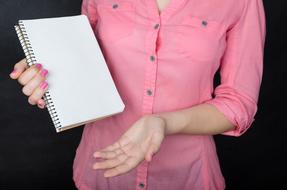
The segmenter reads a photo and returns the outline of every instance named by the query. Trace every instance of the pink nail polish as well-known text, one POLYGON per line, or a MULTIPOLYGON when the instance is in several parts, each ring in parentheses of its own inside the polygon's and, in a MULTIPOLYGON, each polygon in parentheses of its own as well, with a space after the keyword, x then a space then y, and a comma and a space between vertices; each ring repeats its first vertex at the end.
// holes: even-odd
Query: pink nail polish
POLYGON ((43 90, 45 90, 47 88, 48 84, 47 82, 43 82, 40 84, 40 88, 43 90))
POLYGON ((42 70, 41 70, 40 74, 42 75, 40 76, 46 77, 47 73, 48 75, 48 70, 44 69, 42 70))
POLYGON ((14 70, 9 74, 13 74, 12 75, 16 73, 16 69, 12 69, 14 70))
POLYGON ((39 108, 44 108, 45 106, 45 105, 41 103, 42 104, 37 104, 41 107, 39 108))
POLYGON ((92 155, 96 158, 99 158, 100 156, 98 152, 96 152, 92 155))
POLYGON ((34 66, 38 69, 41 69, 42 67, 43 66, 39 63, 38 63, 34 66))

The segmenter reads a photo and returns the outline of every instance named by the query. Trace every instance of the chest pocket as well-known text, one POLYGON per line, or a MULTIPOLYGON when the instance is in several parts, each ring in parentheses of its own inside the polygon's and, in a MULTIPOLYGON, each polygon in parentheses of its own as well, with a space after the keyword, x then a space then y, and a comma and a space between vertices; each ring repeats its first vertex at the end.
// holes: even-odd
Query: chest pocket
POLYGON ((188 58, 188 59, 205 62, 213 61, 221 53, 222 47, 222 42, 224 42, 224 36, 225 36, 223 24, 217 21, 209 20, 189 15, 183 19, 182 23, 178 26, 176 36, 176 48, 180 55, 188 58))
POLYGON ((114 0, 116 1, 102 2, 97 3, 97 10, 99 18, 99 22, 97 26, 97 34, 99 38, 100 39, 105 42, 114 43, 118 41, 131 35, 135 28, 135 6, 132 2, 119 0, 114 0))

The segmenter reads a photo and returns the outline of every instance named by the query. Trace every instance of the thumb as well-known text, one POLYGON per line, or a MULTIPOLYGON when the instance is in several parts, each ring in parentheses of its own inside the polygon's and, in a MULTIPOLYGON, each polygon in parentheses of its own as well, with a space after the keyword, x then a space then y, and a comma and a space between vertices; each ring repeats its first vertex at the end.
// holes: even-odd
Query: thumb
POLYGON ((156 152, 158 148, 157 147, 153 142, 149 147, 146 153, 145 157, 146 161, 150 162, 154 153, 156 152))

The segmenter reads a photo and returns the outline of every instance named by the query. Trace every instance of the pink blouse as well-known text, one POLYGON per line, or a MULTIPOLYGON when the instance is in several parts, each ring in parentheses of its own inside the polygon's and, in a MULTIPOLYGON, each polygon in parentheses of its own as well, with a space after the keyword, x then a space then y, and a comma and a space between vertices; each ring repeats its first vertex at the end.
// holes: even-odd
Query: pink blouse
POLYGON ((103 176, 104 171, 91 169, 96 160, 92 155, 96 151, 114 143, 135 121, 146 114, 174 111, 191 107, 197 104, 207 103, 213 105, 229 119, 236 127, 233 131, 222 133, 225 135, 240 136, 252 125, 256 111, 263 71, 263 57, 265 38, 265 16, 262 0, 172 0, 159 15, 156 0, 84 0, 82 6, 82 13, 88 16, 118 90, 126 106, 122 113, 85 125, 81 141, 77 149, 73 167, 74 171, 73 178, 78 189, 85 190, 219 190, 225 189, 225 182, 220 168, 213 136, 204 135, 186 135, 180 134, 167 136, 164 140, 159 151, 154 155, 150 164, 145 161, 129 172, 115 177, 107 178, 103 176), (220 67, 221 84, 214 89, 213 83, 214 75, 220 67))

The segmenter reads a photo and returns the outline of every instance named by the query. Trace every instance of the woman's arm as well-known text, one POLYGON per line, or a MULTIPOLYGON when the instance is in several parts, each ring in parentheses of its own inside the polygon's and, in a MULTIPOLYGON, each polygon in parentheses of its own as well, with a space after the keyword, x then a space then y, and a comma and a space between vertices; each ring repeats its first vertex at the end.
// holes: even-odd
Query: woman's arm
POLYGON ((201 135, 199 134, 207 135, 211 135, 220 134, 234 129, 235 127, 224 115, 213 106, 208 104, 200 104, 190 108, 177 111, 173 112, 167 112, 159 114, 155 114, 152 116, 160 117, 165 123, 165 131, 166 135, 180 133, 186 134, 201 135))
POLYGON ((217 86, 214 92, 215 97, 191 108, 174 112, 158 114, 158 116, 162 117, 166 123, 166 134, 182 133, 191 134, 222 134, 234 136, 240 136, 249 128, 254 120, 254 117, 257 111, 257 106, 262 78, 263 72, 263 60, 265 37, 266 32, 265 23, 265 14, 262 0, 245 0, 240 16, 227 32, 226 37, 226 48, 220 66, 220 72, 221 84, 217 86))
POLYGON ((151 161, 153 155, 158 151, 165 136, 169 134, 183 133, 192 134, 215 134, 224 132, 233 128, 232 124, 218 111, 211 105, 205 104, 201 104, 191 108, 174 112, 169 112, 158 114, 145 115, 138 120, 122 135, 120 139, 111 145, 101 150, 99 150, 92 155, 96 158, 101 158, 105 160, 93 164, 93 169, 107 169, 104 174, 105 177, 112 177, 126 172, 137 166, 143 159, 151 161))

